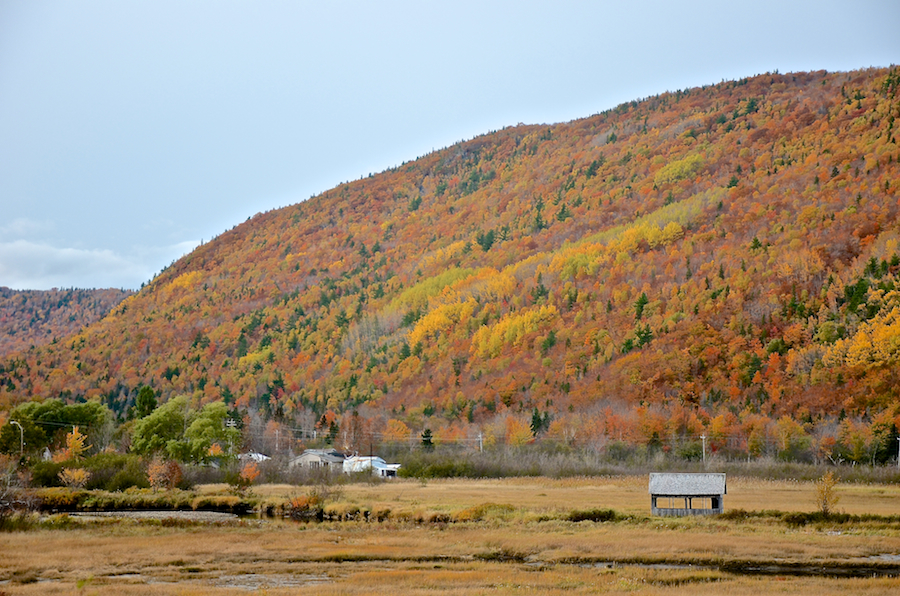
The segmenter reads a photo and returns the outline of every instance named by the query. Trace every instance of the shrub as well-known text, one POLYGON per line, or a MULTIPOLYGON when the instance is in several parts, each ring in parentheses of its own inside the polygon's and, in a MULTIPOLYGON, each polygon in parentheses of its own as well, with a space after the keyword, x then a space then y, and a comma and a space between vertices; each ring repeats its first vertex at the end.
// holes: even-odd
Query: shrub
POLYGON ((75 490, 65 487, 52 487, 38 490, 35 495, 37 502, 37 506, 40 510, 47 511, 70 511, 78 509, 80 505, 85 499, 88 493, 83 490, 75 490))
POLYGON ((324 511, 322 505, 322 500, 315 494, 292 498, 285 506, 287 516, 296 521, 322 521, 324 515, 324 511))
POLYGON ((333 521, 356 521, 368 519, 369 513, 367 510, 361 510, 359 506, 352 504, 339 504, 326 507, 324 511, 324 518, 333 521))
POLYGON ((467 521, 480 521, 488 517, 501 517, 515 512, 515 506, 508 504, 485 503, 476 505, 460 511, 455 514, 456 521, 464 522, 467 521))
POLYGON ((834 509, 841 498, 836 493, 837 480, 832 471, 828 471, 817 481, 815 486, 816 492, 816 505, 823 516, 827 517, 834 512, 834 509))
POLYGON ((231 495, 207 496, 200 496, 193 499, 190 506, 195 510, 234 513, 240 515, 244 515, 250 513, 254 508, 254 503, 240 497, 231 495))
POLYGON ((413 478, 440 478, 471 477, 475 476, 473 468, 468 461, 448 459, 440 461, 415 460, 403 465, 397 474, 402 477, 413 478))
POLYGON ((179 464, 172 460, 167 460, 157 457, 152 460, 149 465, 147 475, 150 486, 155 490, 170 490, 176 488, 181 482, 183 478, 183 473, 179 464))
POLYGON ((720 519, 732 521, 743 521, 749 518, 753 514, 742 509, 732 509, 717 515, 720 519))
POLYGON ((34 487, 57 487, 62 486, 62 482, 59 477, 59 475, 63 468, 62 464, 50 461, 39 461, 32 466, 31 471, 31 482, 34 487))
POLYGON ((90 477, 90 472, 82 468, 63 468, 60 473, 60 478, 63 483, 70 488, 77 489, 84 487, 90 477))
POLYGON ((86 488, 113 491, 120 491, 132 487, 145 488, 149 486, 144 468, 143 460, 135 454, 107 453, 98 453, 83 461, 80 466, 90 472, 90 478, 85 486, 86 488))
POLYGON ((590 510, 576 510, 572 511, 566 516, 566 520, 572 522, 580 522, 584 521, 603 522, 615 521, 618 517, 616 512, 611 509, 592 509, 590 510))

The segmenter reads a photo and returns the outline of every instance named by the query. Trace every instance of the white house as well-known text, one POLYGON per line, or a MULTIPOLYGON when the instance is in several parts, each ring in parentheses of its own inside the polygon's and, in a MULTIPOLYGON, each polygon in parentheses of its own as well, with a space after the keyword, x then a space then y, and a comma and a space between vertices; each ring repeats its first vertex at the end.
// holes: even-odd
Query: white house
POLYGON ((251 462, 260 463, 271 459, 270 457, 264 454, 256 452, 249 452, 237 455, 238 460, 242 462, 251 462))
POLYGON ((333 471, 340 470, 345 458, 343 454, 333 449, 307 449, 300 455, 290 460, 289 467, 301 467, 311 469, 325 469, 333 471))
POLYGON ((346 458, 343 462, 343 472, 347 474, 358 472, 362 472, 371 470, 374 475, 381 477, 395 477, 401 465, 399 464, 388 464, 382 458, 375 456, 353 456, 346 458))

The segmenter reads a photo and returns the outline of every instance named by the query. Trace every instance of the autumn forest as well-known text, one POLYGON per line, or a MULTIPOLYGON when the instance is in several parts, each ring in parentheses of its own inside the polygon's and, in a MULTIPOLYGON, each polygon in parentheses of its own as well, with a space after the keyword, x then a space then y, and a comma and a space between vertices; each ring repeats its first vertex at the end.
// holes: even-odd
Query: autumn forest
POLYGON ((548 442, 584 450, 636 445, 693 458, 702 435, 710 451, 730 458, 775 457, 798 461, 884 463, 897 457, 900 414, 900 148, 900 69, 854 71, 768 74, 643 98, 568 124, 511 126, 446 148, 284 208, 255 215, 166 268, 134 295, 110 296, 106 317, 29 335, 0 359, 0 419, 30 401, 99 402, 120 422, 135 418, 140 388, 150 386, 161 404, 183 395, 194 410, 221 401, 236 415, 301 444, 314 431, 331 432, 336 445, 351 450, 377 443, 418 441, 426 429, 435 442, 470 446, 548 442))

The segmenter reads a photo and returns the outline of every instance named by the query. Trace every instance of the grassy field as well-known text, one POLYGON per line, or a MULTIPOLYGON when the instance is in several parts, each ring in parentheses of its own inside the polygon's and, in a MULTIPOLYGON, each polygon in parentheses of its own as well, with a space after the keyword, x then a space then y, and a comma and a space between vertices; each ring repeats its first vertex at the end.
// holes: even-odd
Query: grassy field
MULTIPOLYGON (((882 574, 900 568, 900 522, 877 518, 849 523, 824 522, 795 527, 773 515, 667 519, 649 516, 646 476, 591 479, 434 480, 345 485, 333 491, 328 507, 334 510, 391 511, 386 521, 305 523, 247 518, 226 524, 153 523, 122 520, 83 521, 63 516, 51 518, 38 529, 0 534, 0 594, 237 594, 256 589, 265 594, 572 594, 835 594, 900 594, 900 579, 882 574), (620 515, 615 522, 565 522, 569 511, 611 507, 620 515)), ((729 478, 726 509, 813 512, 813 485, 807 483, 729 478)), ((900 487, 881 485, 841 485, 838 509, 849 514, 900 515, 900 487)), ((309 492, 310 488, 274 485, 254 489, 263 499, 280 499, 309 492)), ((206 486, 202 491, 214 495, 224 487, 206 486)))

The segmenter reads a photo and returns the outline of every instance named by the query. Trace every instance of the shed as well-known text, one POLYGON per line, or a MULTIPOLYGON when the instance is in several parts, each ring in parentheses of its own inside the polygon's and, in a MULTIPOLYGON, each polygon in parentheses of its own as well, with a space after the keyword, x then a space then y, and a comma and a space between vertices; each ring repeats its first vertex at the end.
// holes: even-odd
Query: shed
POLYGON ((345 457, 343 454, 333 449, 307 449, 300 455, 290 460, 289 464, 290 468, 296 466, 311 469, 341 470, 345 457))
POLYGON ((724 496, 726 492, 726 475, 722 473, 650 473, 649 478, 649 492, 651 496, 651 510, 653 515, 668 516, 708 515, 724 513, 724 496))

